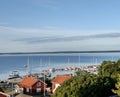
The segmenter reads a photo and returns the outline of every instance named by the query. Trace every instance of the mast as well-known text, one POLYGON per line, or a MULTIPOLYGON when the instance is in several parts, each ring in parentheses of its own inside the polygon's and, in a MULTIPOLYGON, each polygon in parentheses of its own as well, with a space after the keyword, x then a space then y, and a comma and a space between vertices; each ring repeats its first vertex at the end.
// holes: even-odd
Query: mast
POLYGON ((42 69, 42 59, 40 57, 40 66, 42 69))
POLYGON ((43 68, 42 63, 42 58, 40 58, 40 62, 41 72, 43 71, 44 79, 43 78, 44 85, 44 89, 43 93, 44 97, 45 97, 45 70, 42 70, 42 66, 43 68))
POLYGON ((79 60, 78 58, 79 64, 79 69, 81 67, 80 64, 80 54, 79 56, 79 60))
POLYGON ((44 97, 45 97, 45 69, 44 71, 44 97))
POLYGON ((30 66, 29 62, 30 64, 29 59, 29 55, 28 57, 26 69, 26 72, 29 76, 30 72, 30 66))
POLYGON ((95 63, 95 56, 93 56, 93 59, 91 65, 94 65, 95 63))
POLYGON ((49 55, 49 61, 48 65, 50 66, 50 61, 51 63, 50 57, 49 55))
POLYGON ((70 61, 69 56, 68 58, 68 67, 70 63, 70 61))
POLYGON ((112 55, 112 60, 111 60, 113 63, 114 59, 112 55))
POLYGON ((96 65, 98 65, 97 58, 96 59, 96 65))

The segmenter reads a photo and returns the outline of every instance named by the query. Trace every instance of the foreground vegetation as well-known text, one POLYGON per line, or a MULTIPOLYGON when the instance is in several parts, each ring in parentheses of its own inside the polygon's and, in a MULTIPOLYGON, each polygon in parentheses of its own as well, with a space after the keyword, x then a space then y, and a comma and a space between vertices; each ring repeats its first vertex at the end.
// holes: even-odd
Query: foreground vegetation
POLYGON ((0 83, 0 90, 3 92, 8 92, 12 91, 12 84, 11 83, 7 83, 2 81, 0 83))
POLYGON ((72 77, 69 81, 67 81, 60 87, 56 90, 56 92, 50 97, 108 97, 112 95, 115 95, 116 94, 120 96, 120 74, 119 76, 120 72, 120 60, 116 61, 118 62, 109 61, 105 61, 102 63, 100 67, 98 67, 98 72, 97 76, 96 74, 91 74, 85 71, 80 71, 76 72, 76 75, 72 77))

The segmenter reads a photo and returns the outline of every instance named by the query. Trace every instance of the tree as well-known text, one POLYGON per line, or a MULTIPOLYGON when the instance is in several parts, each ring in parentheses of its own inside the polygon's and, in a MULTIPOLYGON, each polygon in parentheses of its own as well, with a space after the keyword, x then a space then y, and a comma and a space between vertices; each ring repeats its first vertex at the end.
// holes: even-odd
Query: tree
POLYGON ((103 63, 101 65, 98 69, 98 75, 101 76, 110 77, 116 79, 117 78, 117 74, 120 73, 120 60, 116 61, 118 62, 108 61, 103 61, 103 63))
POLYGON ((113 93, 118 94, 116 95, 120 96, 120 74, 118 74, 118 76, 117 83, 115 85, 116 89, 112 89, 113 93))
POLYGON ((118 76, 117 76, 120 72, 120 60, 116 61, 118 62, 108 61, 103 61, 103 62, 100 67, 99 65, 98 71, 98 75, 87 73, 89 72, 83 71, 81 70, 76 72, 76 75, 69 80, 64 83, 61 87, 57 88, 56 92, 51 96, 54 97, 108 97, 115 94, 113 93, 117 93, 116 94, 120 95, 120 74, 119 76, 119 80, 117 80, 118 76), (115 85, 116 86, 116 90, 115 87, 115 85), (116 85, 115 84, 116 82, 116 85), (115 90, 112 90, 113 89, 115 90))
POLYGON ((83 76, 84 75, 75 76, 71 79, 68 81, 67 81, 60 87, 56 90, 55 94, 52 95, 52 97, 107 97, 113 94, 111 90, 114 85, 115 84, 110 84, 114 81, 111 78, 107 77, 103 77, 92 74, 88 74, 87 72, 87 74, 83 76))
POLYGON ((52 87, 51 79, 47 78, 46 77, 45 82, 47 85, 47 87, 52 87))

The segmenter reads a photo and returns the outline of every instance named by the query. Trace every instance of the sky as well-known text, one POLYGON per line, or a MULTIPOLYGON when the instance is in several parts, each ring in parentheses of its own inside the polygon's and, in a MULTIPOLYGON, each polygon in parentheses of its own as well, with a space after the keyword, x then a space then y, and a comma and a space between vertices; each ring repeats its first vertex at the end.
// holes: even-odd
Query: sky
POLYGON ((120 5, 120 0, 0 0, 0 53, 17 52, 43 52, 64 51, 83 51, 108 50, 119 50, 120 48, 120 5))

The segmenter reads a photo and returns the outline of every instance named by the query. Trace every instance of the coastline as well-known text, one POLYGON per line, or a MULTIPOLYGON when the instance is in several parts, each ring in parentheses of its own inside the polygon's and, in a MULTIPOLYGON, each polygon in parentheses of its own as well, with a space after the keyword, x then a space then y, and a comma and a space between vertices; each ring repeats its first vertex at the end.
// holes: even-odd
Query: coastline
MULTIPOLYGON (((44 70, 46 75, 48 74, 51 74, 51 77, 49 78, 52 78, 56 76, 56 75, 65 74, 73 74, 74 76, 74 73, 78 70, 83 70, 88 71, 88 72, 97 74, 97 67, 100 65, 85 65, 87 66, 73 67, 75 66, 64 67, 54 68, 50 68, 46 69, 45 66, 42 70, 41 68, 41 71, 37 72, 33 72, 29 73, 33 76, 36 75, 40 75, 40 77, 42 72, 43 74, 44 70)), ((1 78, 2 78, 1 81, 4 81, 8 79, 10 73, 6 73, 4 74, 0 74, 1 78)), ((28 74, 28 72, 25 72, 21 71, 23 72, 18 71, 20 74, 21 78, 22 78, 28 74)))
MULTIPOLYGON (((33 55, 29 56, 29 63, 28 60, 28 55, 22 55, 24 56, 20 55, 16 56, 14 55, 8 56, 2 55, 4 56, 0 56, 0 63, 1 67, 0 76, 0 80, 6 80, 4 79, 8 78, 9 74, 13 71, 15 71, 13 70, 19 71, 20 75, 23 76, 28 72, 30 71, 32 73, 39 73, 43 70, 46 70, 54 68, 57 69, 63 68, 76 67, 80 67, 78 68, 85 66, 95 65, 99 65, 105 60, 111 60, 115 61, 119 59, 120 58, 120 54, 118 52, 117 56, 116 54, 112 55, 114 54, 91 54, 93 55, 89 54, 64 54, 56 55, 58 54, 53 55, 47 54, 49 55, 33 55), (29 65, 29 68, 24 68, 26 64, 29 65)), ((56 74, 58 74, 62 71, 59 71, 55 73, 54 72, 53 76, 56 74)), ((67 72, 65 71, 64 71, 62 72, 67 72)))

